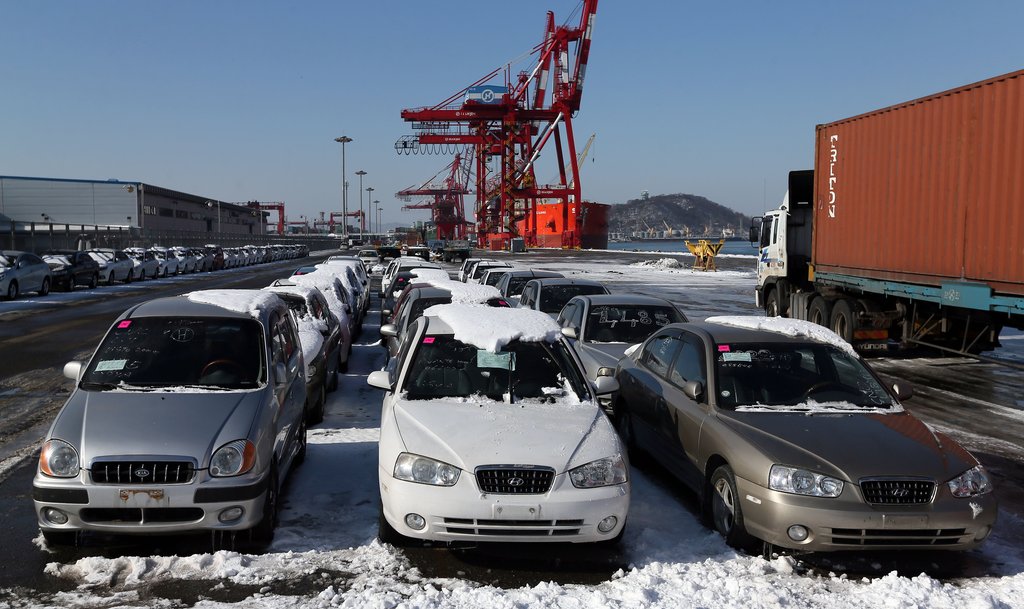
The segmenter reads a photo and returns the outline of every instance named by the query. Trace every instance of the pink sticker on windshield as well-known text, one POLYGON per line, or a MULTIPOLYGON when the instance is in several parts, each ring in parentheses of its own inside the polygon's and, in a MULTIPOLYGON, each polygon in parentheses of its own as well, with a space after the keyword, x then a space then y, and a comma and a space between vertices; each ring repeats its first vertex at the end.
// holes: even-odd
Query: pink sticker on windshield
POLYGON ((730 346, 728 345, 719 345, 718 348, 718 352, 730 352, 731 350, 730 346))
POLYGON ((132 323, 131 320, 124 320, 117 325, 118 329, 124 329, 130 327, 131 323, 132 323))
POLYGON ((426 337, 422 340, 424 344, 430 344, 434 343, 435 339, 435 337, 426 337))

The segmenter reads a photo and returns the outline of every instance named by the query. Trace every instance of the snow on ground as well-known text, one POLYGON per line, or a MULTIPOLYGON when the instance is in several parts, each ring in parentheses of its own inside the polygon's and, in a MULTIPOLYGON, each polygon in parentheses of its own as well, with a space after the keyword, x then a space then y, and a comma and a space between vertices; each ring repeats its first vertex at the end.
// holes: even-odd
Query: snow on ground
MULTIPOLYGON (((482 583, 461 576, 431 577, 415 562, 417 555, 376 542, 377 515, 376 454, 381 393, 365 387, 365 371, 382 364, 379 346, 356 345, 352 372, 342 377, 342 389, 330 395, 325 422, 310 430, 307 461, 289 479, 280 527, 269 550, 259 556, 227 551, 182 556, 87 557, 68 564, 50 563, 46 572, 76 586, 74 590, 36 598, 0 594, 14 606, 106 607, 113 606, 178 607, 182 604, 144 592, 147 584, 194 582, 215 591, 229 585, 253 586, 255 591, 240 602, 227 603, 205 598, 196 607, 263 607, 488 608, 616 608, 649 607, 723 609, 735 607, 778 609, 801 607, 1000 609, 1024 607, 1024 554, 1019 539, 1003 537, 998 524, 993 537, 971 558, 987 568, 985 575, 941 580, 925 574, 892 572, 871 578, 819 569, 808 572, 792 557, 762 558, 736 553, 699 521, 662 476, 634 467, 632 471, 632 506, 623 542, 624 566, 597 584, 563 584, 552 581, 505 587, 482 583), (304 580, 307 592, 296 595, 273 593, 276 582, 304 580)), ((749 292, 752 274, 739 272, 699 273, 592 263, 567 265, 561 262, 543 265, 549 268, 561 266, 610 283, 645 281, 674 288, 674 294, 700 288, 749 292)), ((550 573, 551 581, 561 578, 557 569, 550 573)), ((376 339, 372 328, 364 339, 376 339)))

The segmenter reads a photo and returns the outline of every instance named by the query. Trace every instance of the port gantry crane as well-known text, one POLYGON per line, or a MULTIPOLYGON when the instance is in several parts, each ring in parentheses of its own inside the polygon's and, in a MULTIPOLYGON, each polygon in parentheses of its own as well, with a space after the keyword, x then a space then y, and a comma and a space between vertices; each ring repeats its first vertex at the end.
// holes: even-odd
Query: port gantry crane
POLYGON ((437 238, 443 240, 461 240, 466 238, 466 221, 464 209, 464 195, 468 193, 468 183, 470 175, 469 164, 463 162, 467 157, 461 152, 456 154, 453 162, 422 184, 404 189, 396 193, 396 197, 407 202, 414 196, 425 196, 433 198, 421 203, 411 203, 402 207, 403 210, 418 209, 431 209, 432 220, 437 229, 437 238), (442 183, 434 182, 446 169, 448 173, 442 183))
MULTIPOLYGON (((244 203, 235 203, 233 205, 244 206, 254 210, 269 211, 277 212, 276 232, 279 236, 285 234, 285 207, 284 202, 270 202, 248 201, 244 203)), ((268 227, 272 225, 268 224, 268 227)))
POLYGON ((467 145, 472 147, 475 178, 477 241, 479 247, 504 248, 510 238, 522 236, 528 245, 537 245, 537 204, 542 198, 562 202, 562 247, 579 247, 581 243, 583 212, 570 217, 570 204, 582 204, 581 188, 572 121, 580 106, 598 0, 582 0, 578 24, 555 26, 554 12, 548 11, 544 39, 533 49, 538 58, 530 72, 520 72, 513 81, 511 64, 495 70, 435 106, 403 110, 401 115, 418 133, 400 138, 394 146, 399 154, 448 153, 467 145), (560 182, 554 185, 537 185, 535 163, 541 151, 553 139, 560 182), (504 86, 487 84, 504 72, 504 86), (493 157, 499 164, 494 176, 489 166, 493 157), (567 177, 567 164, 572 175, 567 177))

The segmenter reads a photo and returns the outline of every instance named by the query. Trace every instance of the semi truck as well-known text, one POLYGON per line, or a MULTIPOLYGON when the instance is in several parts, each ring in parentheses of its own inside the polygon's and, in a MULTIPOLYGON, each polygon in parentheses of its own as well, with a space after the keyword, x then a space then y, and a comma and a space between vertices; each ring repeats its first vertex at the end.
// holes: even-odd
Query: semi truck
POLYGON ((755 303, 767 314, 809 320, 828 327, 862 351, 924 346, 973 355, 999 347, 999 334, 1005 327, 1024 329, 1024 74, 1023 70, 816 127, 814 169, 790 172, 787 193, 781 205, 750 226, 750 240, 759 244, 755 303))

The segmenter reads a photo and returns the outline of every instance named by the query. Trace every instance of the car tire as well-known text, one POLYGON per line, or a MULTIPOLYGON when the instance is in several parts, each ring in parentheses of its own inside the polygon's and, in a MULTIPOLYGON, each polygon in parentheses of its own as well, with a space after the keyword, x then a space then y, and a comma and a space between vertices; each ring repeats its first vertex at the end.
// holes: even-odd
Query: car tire
POLYGON ((38 293, 39 296, 45 296, 49 294, 50 288, 50 281, 49 277, 45 277, 38 293))
POLYGON ((849 299, 843 298, 836 301, 831 312, 830 323, 829 327, 839 336, 848 343, 852 343, 856 326, 856 321, 857 303, 849 299))
POLYGON ((393 528, 387 520, 384 514, 383 507, 379 505, 378 522, 378 538, 382 543, 386 543, 396 547, 403 547, 413 544, 412 538, 406 537, 393 528))
POLYGON ((78 535, 78 531, 52 531, 42 530, 42 535, 48 546, 52 547, 65 546, 73 546, 77 545, 78 535))
POLYGON ((6 299, 12 301, 16 299, 18 295, 18 283, 14 280, 10 281, 6 296, 6 299))
POLYGON ((824 298, 819 296, 814 298, 808 308, 808 320, 824 327, 830 327, 832 304, 824 298))
POLYGON ((708 496, 709 506, 708 514, 711 519, 711 523, 729 546, 742 550, 748 550, 754 546, 755 539, 746 532, 741 504, 736 485, 734 473, 729 465, 721 465, 713 472, 709 482, 708 496))
POLYGON ((252 540, 260 544, 268 544, 272 541, 278 518, 279 494, 278 478, 276 468, 272 468, 270 473, 266 492, 264 493, 263 514, 259 523, 251 529, 252 540))
POLYGON ((626 448, 631 463, 639 465, 643 462, 646 456, 643 452, 636 440, 634 427, 632 421, 632 416, 625 402, 620 400, 614 404, 614 411, 616 412, 615 425, 621 439, 626 448))
POLYGON ((321 384, 316 402, 308 417, 308 423, 313 425, 321 423, 324 419, 326 396, 326 391, 325 384, 321 384))
POLYGON ((780 315, 778 289, 772 289, 768 294, 765 301, 765 315, 768 317, 776 317, 780 315))
POLYGON ((339 369, 330 374, 331 378, 328 390, 330 392, 335 392, 339 386, 338 373, 340 370, 340 364, 339 369))
POLYGON ((123 283, 128 284, 130 284, 132 280, 132 276, 133 272, 132 270, 129 270, 123 282, 123 283))

